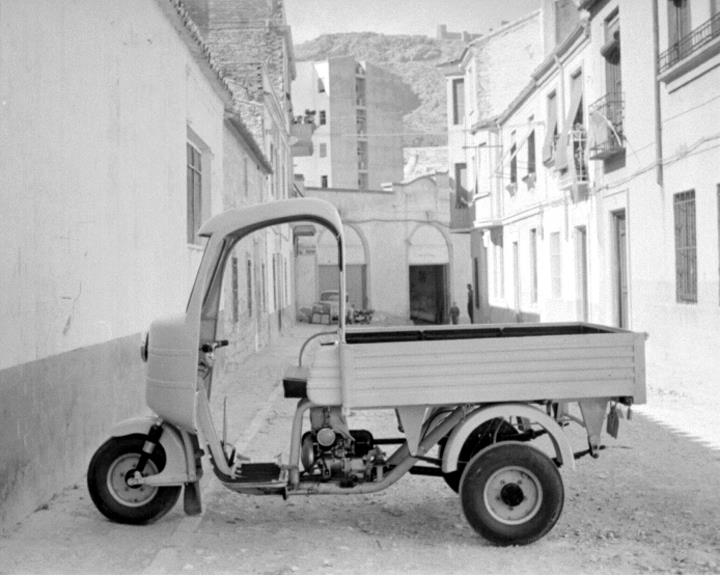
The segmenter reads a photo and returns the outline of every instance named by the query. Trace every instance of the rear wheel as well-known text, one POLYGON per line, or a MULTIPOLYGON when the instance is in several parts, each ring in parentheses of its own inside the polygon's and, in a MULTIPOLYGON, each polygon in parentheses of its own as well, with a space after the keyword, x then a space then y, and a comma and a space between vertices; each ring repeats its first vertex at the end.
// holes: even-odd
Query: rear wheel
POLYGON ((556 466, 549 457, 536 448, 514 442, 493 445, 474 456, 465 468, 460 484, 460 494, 463 511, 469 523, 481 536, 498 545, 524 545, 539 539, 550 531, 559 518, 564 502, 564 490, 561 476, 556 466))
MULTIPOLYGON (((100 512, 113 521, 131 524, 143 524, 160 517, 169 511, 177 501, 181 490, 181 486, 152 486, 148 485, 130 486, 126 481, 136 468, 146 437, 140 434, 110 438, 94 453, 89 466, 87 478, 89 492, 94 503, 100 512)), ((165 465, 165 454, 159 443, 142 471, 144 476, 161 472, 165 465)))
MULTIPOLYGON (((485 448, 494 443, 508 440, 516 436, 518 432, 515 427, 502 418, 494 418, 482 424, 471 433, 462 448, 459 455, 457 468, 454 472, 443 473, 443 478, 446 483, 454 492, 458 493, 462 476, 466 466, 473 456, 485 448)), ((440 441, 440 451, 439 458, 442 460, 445 448, 446 438, 440 441)))

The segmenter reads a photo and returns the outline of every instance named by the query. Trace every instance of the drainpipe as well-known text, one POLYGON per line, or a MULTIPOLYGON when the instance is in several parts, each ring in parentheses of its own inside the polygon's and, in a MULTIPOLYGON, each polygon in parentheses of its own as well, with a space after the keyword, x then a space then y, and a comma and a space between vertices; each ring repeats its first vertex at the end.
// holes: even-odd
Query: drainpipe
MULTIPOLYGON (((554 54, 554 61, 559 71, 560 85, 559 91, 560 93, 558 101, 559 103, 559 108, 558 121, 562 120, 560 133, 562 134, 565 130, 566 115, 565 104, 565 89, 564 66, 556 54, 554 54)), ((569 215, 568 200, 569 192, 565 191, 563 196, 565 239, 567 240, 569 236, 569 227, 568 223, 569 215)), ((570 161, 573 162, 572 158, 570 161)))
POLYGON ((661 188, 664 183, 663 150, 662 117, 661 107, 660 82, 658 79, 659 71, 659 61, 658 56, 659 52, 658 9, 658 5, 657 0, 652 0, 653 36, 653 47, 654 69, 655 73, 654 78, 655 130, 656 152, 656 182, 661 188))

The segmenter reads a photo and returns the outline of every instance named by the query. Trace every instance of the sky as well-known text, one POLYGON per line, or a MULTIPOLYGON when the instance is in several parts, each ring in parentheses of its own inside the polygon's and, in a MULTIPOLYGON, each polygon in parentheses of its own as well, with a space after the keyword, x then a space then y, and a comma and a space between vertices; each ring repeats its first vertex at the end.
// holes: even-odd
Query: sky
POLYGON ((540 7, 540 0, 285 0, 287 22, 291 27, 294 44, 301 43, 326 33, 370 31, 387 34, 419 34, 435 37, 438 24, 446 24, 449 32, 485 33, 500 26, 502 20, 512 21, 540 7))

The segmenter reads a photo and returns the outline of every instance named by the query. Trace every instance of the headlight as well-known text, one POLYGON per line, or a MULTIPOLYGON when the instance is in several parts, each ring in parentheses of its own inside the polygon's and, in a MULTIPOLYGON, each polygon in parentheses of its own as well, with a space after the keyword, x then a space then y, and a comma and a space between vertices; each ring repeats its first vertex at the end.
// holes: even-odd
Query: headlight
POLYGON ((140 355, 143 362, 147 362, 148 358, 149 342, 149 332, 145 331, 147 332, 143 332, 141 339, 140 351, 140 355))

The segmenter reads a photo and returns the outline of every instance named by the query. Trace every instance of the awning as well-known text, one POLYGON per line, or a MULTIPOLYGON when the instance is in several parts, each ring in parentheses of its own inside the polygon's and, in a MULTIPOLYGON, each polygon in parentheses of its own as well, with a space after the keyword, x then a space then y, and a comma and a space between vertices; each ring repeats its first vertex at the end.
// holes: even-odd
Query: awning
POLYGON ((572 90, 570 104, 565 120, 562 132, 557 147, 555 168, 558 170, 564 170, 568 168, 568 141, 569 133, 573 128, 573 123, 582 102, 583 92, 583 88, 581 80, 572 83, 572 90))

